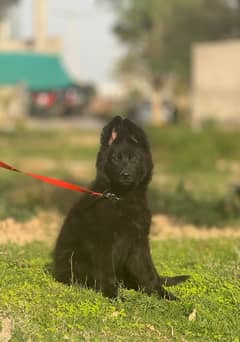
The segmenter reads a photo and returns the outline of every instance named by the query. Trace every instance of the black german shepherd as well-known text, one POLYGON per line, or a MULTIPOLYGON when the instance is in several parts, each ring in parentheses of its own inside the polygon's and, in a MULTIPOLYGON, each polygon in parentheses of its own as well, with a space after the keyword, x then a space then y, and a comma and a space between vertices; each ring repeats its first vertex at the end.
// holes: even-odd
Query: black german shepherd
POLYGON ((165 290, 164 286, 175 285, 186 280, 188 276, 165 277, 158 275, 151 257, 149 245, 149 233, 151 221, 151 215, 147 201, 147 188, 152 176, 153 163, 148 141, 143 130, 127 119, 117 116, 103 129, 101 137, 101 145, 97 160, 97 176, 92 188, 96 191, 113 193, 121 197, 119 201, 101 198, 97 200, 86 195, 81 198, 71 210, 64 223, 57 241, 54 255, 55 263, 55 276, 57 280, 67 284, 77 283, 82 286, 90 287, 100 291, 106 296, 112 298, 116 297, 118 293, 118 285, 120 284, 129 289, 141 290, 150 295, 155 293, 161 298, 172 300, 177 299, 173 294, 165 290))

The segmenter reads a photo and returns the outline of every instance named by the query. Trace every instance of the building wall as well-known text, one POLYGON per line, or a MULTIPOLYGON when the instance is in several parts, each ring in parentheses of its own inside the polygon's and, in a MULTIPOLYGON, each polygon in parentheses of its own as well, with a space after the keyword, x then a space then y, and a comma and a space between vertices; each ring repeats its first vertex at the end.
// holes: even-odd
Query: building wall
POLYGON ((18 35, 19 27, 19 19, 17 15, 19 3, 20 3, 19 0, 0 0, 0 41, 3 40, 7 40, 11 39, 15 37, 15 35, 18 35))
POLYGON ((49 37, 47 33, 48 19, 48 0, 34 0, 34 8, 32 18, 34 29, 34 37, 30 40, 23 40, 19 39, 14 35, 14 31, 16 31, 16 19, 18 11, 19 0, 0 0, 0 51, 15 52, 15 51, 20 52, 33 51, 37 52, 50 53, 58 54, 62 52, 63 46, 62 38, 60 36, 54 37, 49 37))
POLYGON ((58 54, 61 52, 63 43, 61 37, 49 37, 51 38, 47 38, 43 45, 39 46, 40 45, 36 45, 36 41, 34 40, 0 40, 0 53, 1 51, 14 52, 25 52, 29 51, 34 52, 38 52, 58 54))
POLYGON ((206 43, 196 44, 193 49, 192 56, 192 69, 193 111, 193 123, 199 123, 207 119, 213 119, 220 122, 240 123, 240 40, 233 40, 229 41, 223 41, 212 43, 206 43))
POLYGON ((0 87, 0 127, 12 127, 20 122, 23 123, 27 117, 29 113, 29 94, 23 84, 20 84, 15 86, 4 87, 0 87))

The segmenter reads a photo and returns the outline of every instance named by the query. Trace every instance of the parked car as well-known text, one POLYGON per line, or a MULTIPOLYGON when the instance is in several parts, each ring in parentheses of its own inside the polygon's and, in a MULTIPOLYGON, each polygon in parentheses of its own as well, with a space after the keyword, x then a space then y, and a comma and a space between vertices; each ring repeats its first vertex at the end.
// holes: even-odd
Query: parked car
POLYGON ((30 112, 32 116, 39 117, 63 117, 82 115, 88 104, 93 95, 95 95, 95 90, 93 86, 89 85, 75 85, 65 89, 53 91, 45 91, 31 92, 31 108, 30 112))

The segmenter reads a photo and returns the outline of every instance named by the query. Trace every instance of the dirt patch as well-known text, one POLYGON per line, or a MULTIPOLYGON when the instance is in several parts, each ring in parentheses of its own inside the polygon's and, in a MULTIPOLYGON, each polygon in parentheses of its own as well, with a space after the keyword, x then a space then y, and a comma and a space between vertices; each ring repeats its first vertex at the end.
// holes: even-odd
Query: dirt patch
POLYGON ((231 172, 231 173, 236 175, 239 176, 240 168, 240 162, 232 160, 233 161, 225 160, 222 159, 217 161, 216 166, 217 170, 224 172, 231 172))
MULTIPOLYGON (((5 244, 10 242, 22 245, 35 241, 42 241, 51 246, 55 241, 63 220, 63 217, 54 212, 40 212, 37 216, 26 222, 18 222, 11 218, 1 221, 0 222, 0 244, 5 244)), ((196 227, 192 225, 181 225, 173 219, 164 215, 154 215, 151 231, 151 238, 159 240, 176 239, 190 238, 195 239, 226 238, 230 237, 233 238, 240 238, 240 229, 228 227, 222 228, 216 228, 196 227)))
POLYGON ((7 317, 2 317, 0 316, 1 331, 0 332, 0 342, 7 342, 11 340, 13 328, 13 320, 7 317))
POLYGON ((45 158, 25 158, 21 160, 18 166, 21 170, 28 172, 34 172, 47 174, 58 169, 64 170, 67 173, 77 178, 81 178, 88 179, 93 177, 95 173, 95 167, 91 161, 83 160, 80 161, 76 160, 61 161, 57 160, 53 160, 45 158))
POLYGON ((68 139, 68 143, 71 144, 83 146, 88 147, 94 147, 99 144, 99 139, 100 141, 98 134, 94 133, 90 133, 86 134, 80 134, 76 136, 77 135, 72 136, 68 139))
POLYGON ((161 239, 159 240, 174 239, 188 238, 197 239, 203 239, 231 237, 240 238, 240 229, 236 228, 226 227, 222 228, 214 227, 209 228, 207 227, 197 227, 193 225, 184 225, 179 223, 172 218, 165 215, 154 215, 152 222, 151 235, 153 239, 161 239))
POLYGON ((34 241, 43 241, 48 244, 52 244, 55 240, 58 232, 61 225, 62 219, 60 216, 53 212, 40 212, 37 216, 30 220, 24 223, 15 221, 14 219, 10 218, 0 222, 0 244, 5 244, 10 242, 15 243, 21 245, 34 241))
POLYGON ((75 160, 70 160, 72 161, 63 162, 62 164, 62 168, 63 168, 74 177, 88 180, 93 179, 94 176, 96 172, 94 163, 90 161, 83 160, 79 161, 75 160))

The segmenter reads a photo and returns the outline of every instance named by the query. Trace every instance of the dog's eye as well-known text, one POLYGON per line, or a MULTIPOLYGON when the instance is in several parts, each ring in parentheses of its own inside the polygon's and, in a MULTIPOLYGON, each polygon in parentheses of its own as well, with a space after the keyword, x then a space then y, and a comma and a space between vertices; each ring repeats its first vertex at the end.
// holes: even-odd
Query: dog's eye
POLYGON ((111 159, 113 163, 114 162, 119 162, 117 161, 121 160, 121 155, 119 154, 115 154, 117 155, 113 155, 111 159))
POLYGON ((137 161, 137 157, 134 155, 129 155, 128 158, 129 161, 137 161))
POLYGON ((132 143, 138 144, 138 140, 135 136, 131 135, 130 138, 131 142, 134 142, 132 143))

